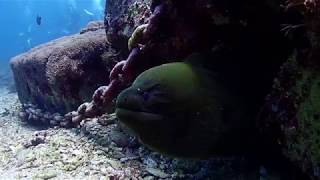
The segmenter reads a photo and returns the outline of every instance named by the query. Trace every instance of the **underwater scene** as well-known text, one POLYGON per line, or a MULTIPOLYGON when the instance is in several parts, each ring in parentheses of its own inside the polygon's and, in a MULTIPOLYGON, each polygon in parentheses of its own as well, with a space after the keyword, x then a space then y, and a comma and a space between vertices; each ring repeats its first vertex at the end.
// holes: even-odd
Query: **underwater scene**
POLYGON ((320 180, 320 0, 279 0, 262 0, 258 1, 242 0, 0 0, 0 180, 23 179, 153 180, 320 180))

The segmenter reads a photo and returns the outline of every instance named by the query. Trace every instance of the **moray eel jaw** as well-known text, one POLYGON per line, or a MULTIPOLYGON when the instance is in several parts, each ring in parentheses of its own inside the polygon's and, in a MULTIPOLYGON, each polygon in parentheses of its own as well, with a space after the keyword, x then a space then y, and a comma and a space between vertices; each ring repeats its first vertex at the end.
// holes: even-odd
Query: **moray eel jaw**
POLYGON ((158 124, 162 122, 163 120, 163 116, 158 114, 139 111, 135 111, 121 108, 117 108, 116 111, 117 116, 121 121, 121 122, 125 124, 129 127, 135 132, 137 132, 137 135, 139 131, 140 133, 143 129, 148 128, 154 126, 151 124, 158 124))
POLYGON ((151 149, 169 155, 177 157, 179 156, 184 157, 190 157, 190 155, 181 155, 181 148, 186 148, 181 146, 179 148, 175 147, 179 145, 175 139, 185 133, 180 130, 184 127, 180 124, 175 123, 186 119, 177 120, 161 114, 132 110, 120 108, 117 108, 116 111, 117 116, 121 123, 125 124, 138 138, 140 141, 142 143, 151 149))
POLYGON ((152 88, 148 88, 148 91, 144 90, 143 91, 138 88, 132 87, 125 90, 120 93, 117 99, 116 106, 116 114, 120 121, 130 128, 135 134, 143 139, 143 137, 162 136, 164 135, 159 135, 164 133, 163 129, 166 129, 165 125, 167 124, 166 112, 170 109, 170 102, 163 100, 167 98, 163 94, 159 96, 160 93, 156 89, 152 88), (162 104, 166 103, 166 105, 162 104))

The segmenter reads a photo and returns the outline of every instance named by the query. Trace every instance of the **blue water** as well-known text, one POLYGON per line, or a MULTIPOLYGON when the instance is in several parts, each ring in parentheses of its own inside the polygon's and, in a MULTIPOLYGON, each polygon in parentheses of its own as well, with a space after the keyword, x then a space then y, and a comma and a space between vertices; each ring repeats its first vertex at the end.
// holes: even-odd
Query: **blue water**
POLYGON ((10 58, 28 50, 35 46, 63 36, 70 35, 76 33, 90 21, 95 20, 102 20, 103 18, 105 0, 0 0, 0 77, 2 72, 7 71, 9 66, 8 63, 10 58), (41 25, 37 25, 36 20, 37 15, 42 17, 41 25))

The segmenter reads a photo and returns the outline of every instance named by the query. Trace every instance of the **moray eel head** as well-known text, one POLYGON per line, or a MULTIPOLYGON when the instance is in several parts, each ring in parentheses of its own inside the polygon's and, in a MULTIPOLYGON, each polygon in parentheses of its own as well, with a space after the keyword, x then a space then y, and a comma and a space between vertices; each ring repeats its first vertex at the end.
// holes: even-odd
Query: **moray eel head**
MULTIPOLYGON (((166 64, 149 69, 137 77, 132 86, 121 92, 117 98, 116 107, 116 114, 120 121, 128 127, 139 137, 140 141, 149 147, 162 153, 174 156, 187 157, 198 157, 206 156, 214 152, 219 153, 226 150, 224 149, 230 144, 224 141, 229 139, 230 132, 235 133, 240 121, 242 115, 240 110, 238 110, 235 98, 229 99, 228 91, 220 84, 212 80, 210 73, 198 69, 187 63, 180 62, 166 64)), ((237 139, 232 137, 232 140, 237 139)))

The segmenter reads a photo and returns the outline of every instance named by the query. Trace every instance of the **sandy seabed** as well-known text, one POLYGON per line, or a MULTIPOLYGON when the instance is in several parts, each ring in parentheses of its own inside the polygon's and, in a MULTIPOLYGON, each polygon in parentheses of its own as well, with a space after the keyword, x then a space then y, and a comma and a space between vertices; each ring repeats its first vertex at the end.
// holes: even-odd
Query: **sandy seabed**
POLYGON ((243 164, 233 165, 234 160, 226 159, 218 159, 207 161, 183 160, 165 157, 155 152, 152 152, 136 141, 135 143, 129 142, 132 138, 127 135, 115 124, 105 126, 99 125, 96 120, 89 121, 85 126, 80 129, 79 128, 67 129, 55 127, 51 128, 44 128, 32 126, 19 119, 19 114, 21 106, 16 93, 10 93, 8 89, 0 87, 0 180, 15 179, 88 179, 92 180, 125 179, 151 180, 158 179, 213 179, 217 180, 221 179, 250 179, 255 173, 244 171, 243 164))

